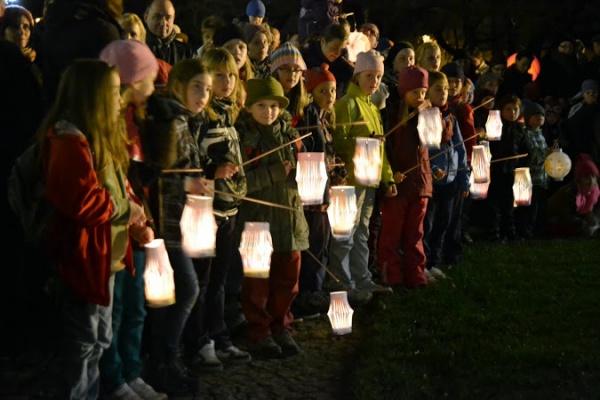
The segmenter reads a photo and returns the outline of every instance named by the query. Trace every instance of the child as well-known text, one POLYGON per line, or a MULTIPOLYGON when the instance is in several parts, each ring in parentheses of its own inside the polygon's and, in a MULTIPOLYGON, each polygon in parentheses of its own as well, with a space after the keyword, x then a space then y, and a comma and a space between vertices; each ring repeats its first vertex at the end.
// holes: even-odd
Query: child
POLYGON ((494 163, 492 160, 513 156, 527 151, 524 143, 525 135, 524 125, 518 121, 520 113, 521 100, 513 95, 508 95, 497 101, 496 106, 500 111, 502 122, 502 132, 501 139, 489 142, 492 158, 490 183, 487 201, 490 214, 490 239, 494 241, 517 240, 514 213, 514 198, 513 194, 514 170, 518 163, 518 158, 494 163))
POLYGON ((301 54, 290 42, 286 42, 276 51, 271 56, 271 73, 279 82, 282 86, 286 96, 290 102, 287 109, 292 118, 291 125, 295 126, 302 117, 304 113, 304 109, 309 103, 308 95, 304 86, 304 81, 302 78, 302 74, 307 68, 301 54))
POLYGON ((428 72, 435 71, 439 71, 441 66, 441 50, 438 44, 434 41, 431 41, 420 44, 415 51, 416 65, 428 71, 428 72))
POLYGON ((248 22, 252 24, 261 25, 265 17, 266 12, 266 8, 264 4, 261 0, 250 0, 246 8, 246 14, 248 18, 248 22))
POLYGON ((255 77, 260 78, 264 78, 270 75, 271 71, 271 61, 269 57, 270 51, 270 33, 263 25, 249 24, 244 25, 244 31, 248 41, 248 58, 250 59, 255 77))
MULTIPOLYGON (((200 295, 196 306, 198 309, 187 325, 195 325, 191 330, 191 339, 186 341, 186 351, 189 355, 190 367, 194 372, 207 371, 219 371, 223 369, 223 362, 230 362, 234 364, 243 364, 251 361, 251 356, 233 345, 225 320, 224 310, 225 304, 225 283, 230 270, 235 278, 241 282, 241 261, 232 249, 234 245, 234 231, 238 211, 241 201, 225 194, 215 193, 213 203, 213 209, 218 228, 216 235, 216 256, 212 258, 202 258, 194 261, 200 284, 200 295)), ((239 196, 246 196, 246 178, 243 170, 239 170, 242 160, 239 138, 233 124, 239 112, 235 99, 236 87, 241 84, 238 78, 238 71, 233 56, 224 48, 210 48, 201 59, 213 76, 213 97, 207 109, 209 119, 204 132, 198 139, 201 160, 206 178, 215 180, 215 190, 239 196)))
MULTIPOLYGON (((155 238, 151 227, 135 225, 130 228, 129 233, 134 240, 133 247, 133 266, 135 274, 122 271, 116 273, 115 277, 112 322, 113 320, 113 341, 103 356, 100 363, 102 378, 102 385, 106 393, 112 398, 124 398, 136 394, 144 398, 167 399, 166 395, 157 393, 140 378, 143 365, 141 358, 142 335, 146 313, 145 308, 144 276, 145 256, 143 245, 155 238)), ((100 54, 100 59, 117 68, 121 81, 121 89, 126 120, 129 154, 131 161, 128 174, 137 197, 147 201, 145 191, 139 174, 144 157, 139 126, 145 115, 145 102, 154 90, 154 84, 159 68, 157 60, 146 44, 136 40, 118 40, 110 43, 100 54)))
POLYGON ((598 101, 598 96, 600 91, 598 82, 590 79, 583 82, 581 88, 583 99, 577 111, 569 110, 569 116, 564 125, 564 134, 567 141, 566 151, 573 161, 581 153, 589 154, 595 163, 600 163, 600 149, 597 140, 597 121, 600 115, 600 104, 598 101))
MULTIPOLYGON (((312 130, 313 134, 302 141, 307 152, 325 152, 325 160, 330 180, 328 184, 342 185, 345 174, 345 168, 329 166, 336 163, 330 127, 334 120, 334 108, 336 93, 336 84, 335 77, 329 72, 327 64, 323 64, 320 68, 313 68, 307 71, 305 85, 312 97, 312 102, 305 108, 304 117, 300 122, 298 126, 319 126, 312 130)), ((328 311, 329 297, 323 292, 323 281, 325 277, 325 270, 308 254, 303 251, 299 282, 299 293, 294 302, 292 309, 296 317, 313 315, 328 311)), ((304 207, 304 214, 309 226, 309 250, 323 265, 327 265, 328 261, 327 251, 331 235, 331 229, 326 211, 329 201, 329 185, 325 189, 323 204, 304 207)))
MULTIPOLYGON (((194 261, 183 252, 180 222, 188 193, 198 195, 208 194, 204 181, 194 174, 169 174, 162 177, 160 184, 153 187, 151 194, 154 215, 158 216, 157 227, 160 237, 164 238, 166 248, 173 269, 177 302, 171 306, 153 310, 152 345, 150 352, 148 379, 156 389, 170 394, 196 392, 200 383, 197 376, 192 375, 183 364, 179 352, 182 334, 188 318, 199 318, 198 314, 191 317, 192 310, 198 311, 197 305, 200 291, 199 278, 195 270, 194 261)), ((198 142, 199 136, 206 119, 204 109, 209 103, 212 90, 212 76, 198 58, 181 60, 175 64, 169 75, 168 89, 169 97, 165 98, 152 97, 148 105, 147 146, 149 160, 163 169, 174 168, 202 168, 198 142)))
POLYGON ((127 234, 128 225, 145 223, 145 213, 129 194, 125 174, 129 161, 124 136, 119 128, 119 113, 121 104, 119 75, 115 69, 98 60, 77 60, 66 70, 60 82, 57 99, 41 127, 40 132, 45 173, 45 195, 57 211, 57 218, 49 245, 61 279, 64 283, 62 341, 60 352, 62 364, 61 399, 99 398, 99 361, 103 351, 109 347, 112 337, 111 322, 114 273, 123 269, 128 241, 127 234))
POLYGON ((216 30, 222 28, 225 24, 222 18, 216 15, 210 15, 203 19, 201 28, 202 40, 202 46, 198 48, 196 52, 196 56, 201 58, 204 54, 209 48, 213 47, 213 37, 216 30))
POLYGON ((146 41, 146 30, 141 19, 134 13, 124 13, 119 19, 119 24, 123 30, 123 39, 132 39, 137 40, 143 43, 147 42, 146 41))
MULTIPOLYGON (((423 245, 423 222, 427 208, 428 199, 432 196, 432 177, 427 149, 421 145, 417 128, 418 119, 414 117, 391 133, 386 142, 386 150, 398 189, 398 196, 381 200, 382 222, 378 254, 380 273, 385 282, 394 287, 402 286, 409 288, 426 285, 427 281, 424 272, 426 265, 426 258, 423 245), (402 173, 416 165, 420 166, 405 175, 402 173)), ((428 87, 428 73, 425 69, 412 65, 398 74, 398 93, 401 99, 399 113, 389 114, 389 125, 394 126, 423 104, 428 87)))
MULTIPOLYGON (((369 233, 369 222, 374 206, 376 191, 379 185, 361 185, 356 181, 353 158, 355 153, 356 138, 363 137, 382 138, 384 133, 379 109, 370 102, 370 97, 378 88, 384 72, 383 58, 375 50, 358 53, 353 76, 347 94, 335 103, 335 108, 337 123, 347 123, 336 127, 333 136, 334 150, 342 159, 348 172, 348 184, 355 186, 358 213, 356 217, 354 229, 349 239, 332 239, 330 245, 330 270, 341 282, 345 290, 357 289, 364 292, 390 292, 390 289, 373 282, 371 273, 368 267, 369 253, 368 243, 369 233), (365 125, 349 125, 350 122, 367 121, 365 125)), ((390 166, 382 142, 380 149, 382 164, 380 174, 380 181, 387 197, 394 197, 397 193, 390 166)), ((370 297, 364 296, 366 302, 370 297)))
MULTIPOLYGON (((443 72, 430 72, 428 80, 429 87, 426 97, 430 100, 432 107, 438 107, 442 113, 444 131, 443 129, 440 149, 429 149, 430 165, 433 176, 433 194, 427 205, 427 210, 424 221, 424 244, 427 261, 427 268, 424 272, 429 281, 438 278, 445 279, 445 275, 439 268, 439 264, 445 261, 442 256, 447 241, 458 237, 460 225, 453 224, 453 220, 460 217, 461 206, 457 206, 469 194, 469 177, 465 145, 458 124, 447 102, 448 96, 448 80, 443 72)), ((456 247, 456 243, 452 243, 452 247, 456 247)))
MULTIPOLYGON (((254 75, 251 62, 247 54, 247 39, 243 30, 241 27, 235 24, 229 24, 215 30, 213 37, 213 43, 214 47, 223 47, 233 55, 238 68, 239 78, 244 83, 248 80, 253 78, 254 75)), ((244 103, 244 99, 240 97, 238 106, 242 107, 244 103)))
POLYGON ((548 154, 548 147, 542 132, 542 127, 545 121, 545 110, 541 105, 531 102, 527 102, 524 106, 524 119, 526 128, 524 144, 528 155, 522 165, 529 167, 533 186, 531 202, 529 206, 518 207, 516 211, 518 235, 526 239, 534 237, 534 234, 539 233, 538 224, 545 222, 538 217, 545 214, 546 193, 548 185, 548 176, 544 167, 545 161, 548 154))
MULTIPOLYGON (((301 350, 292 337, 291 324, 294 318, 289 309, 298 292, 298 278, 300 269, 301 251, 308 248, 308 227, 303 213, 296 182, 292 171, 296 164, 294 149, 299 148, 295 143, 267 155, 245 167, 248 186, 248 197, 292 207, 294 211, 268 206, 252 202, 242 202, 239 213, 238 225, 241 229, 246 222, 260 221, 269 223, 273 246, 273 253, 271 257, 270 274, 268 279, 244 277, 241 296, 242 309, 248 322, 246 334, 251 344, 249 349, 264 357, 277 358, 298 354, 301 350)), ((289 104, 280 83, 272 77, 262 79, 252 79, 247 82, 248 98, 236 124, 242 142, 244 159, 250 159, 286 143, 299 135, 282 119, 281 112, 289 104)))

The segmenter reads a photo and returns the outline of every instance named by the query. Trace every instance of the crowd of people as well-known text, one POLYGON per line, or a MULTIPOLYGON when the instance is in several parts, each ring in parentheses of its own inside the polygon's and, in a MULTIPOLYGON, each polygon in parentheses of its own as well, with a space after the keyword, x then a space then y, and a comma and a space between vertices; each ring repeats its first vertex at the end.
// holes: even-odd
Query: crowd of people
MULTIPOLYGON (((58 212, 50 239, 40 247, 60 288, 60 398, 162 399, 199 390, 202 373, 224 370, 228 364, 249 364, 253 358, 290 358, 303 350, 293 337, 292 321, 328 311, 330 291, 347 291, 351 306, 362 307, 376 295, 425 286, 446 278, 450 267, 460 263, 465 247, 479 240, 507 242, 560 235, 593 235, 600 224, 598 177, 600 158, 600 35, 592 37, 589 50, 581 41, 565 36, 543 55, 524 49, 515 54, 491 54, 475 47, 450 53, 441 42, 388 38, 370 21, 355 31, 344 17, 342 0, 302 1, 297 34, 283 38, 277 28, 269 24, 268 11, 261 0, 249 0, 244 17, 228 21, 216 14, 204 17, 201 27, 203 43, 195 49, 178 27, 172 0, 151 0, 142 16, 124 11, 113 2, 57 1, 49 3, 39 23, 26 8, 13 4, 0 8, 0 74, 3 88, 15 96, 0 122, 8 138, 4 172, 34 139, 41 144, 46 198, 58 212), (188 195, 212 196, 217 243, 212 257, 195 257, 185 250, 180 222, 188 195), (174 272, 175 304, 149 309, 144 291, 145 245, 162 238, 174 272), (245 276, 239 248, 245 223, 268 222, 273 245, 268 278, 245 276), (302 205, 296 178, 298 153, 323 152, 328 177, 322 204, 302 205), (357 213, 349 236, 333 235, 328 214, 330 187, 353 186, 357 213), (473 196, 471 161, 475 145, 486 145, 491 154, 489 192, 473 196), (375 139, 380 164, 376 181, 366 181, 360 174, 355 156, 358 139, 375 139), (552 181, 545 166, 546 156, 560 148, 572 159, 573 169, 561 182, 552 181), (530 205, 515 206, 513 187, 516 168, 529 167, 532 185, 530 205), (427 109, 434 111, 442 138, 435 148, 425 144, 418 116, 427 109), (503 133, 498 141, 487 137, 486 124, 490 110, 499 110, 503 133)), ((5 221, 16 233, 20 229, 17 217, 8 215, 5 221)), ((23 247, 17 234, 7 246, 23 247)))

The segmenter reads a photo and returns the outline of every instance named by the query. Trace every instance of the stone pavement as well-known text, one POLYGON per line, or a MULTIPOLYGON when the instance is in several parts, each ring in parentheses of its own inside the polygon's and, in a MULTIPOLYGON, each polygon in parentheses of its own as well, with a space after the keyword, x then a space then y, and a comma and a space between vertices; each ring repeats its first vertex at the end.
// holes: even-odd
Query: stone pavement
MULTIPOLYGON (((327 400, 347 399, 351 397, 347 391, 348 374, 352 368, 355 352, 364 334, 367 316, 372 305, 356 310, 354 316, 353 333, 342 336, 334 336, 326 314, 312 320, 294 323, 294 338, 303 349, 303 353, 291 358, 279 360, 254 360, 249 365, 235 366, 226 366, 225 371, 203 375, 204 391, 195 399, 236 400, 301 399, 327 400)), ((11 358, 6 357, 0 358, 0 398, 10 400, 41 399, 54 399, 57 363, 53 356, 36 352, 11 358)), ((170 399, 181 400, 193 399, 193 397, 174 397, 170 399)))

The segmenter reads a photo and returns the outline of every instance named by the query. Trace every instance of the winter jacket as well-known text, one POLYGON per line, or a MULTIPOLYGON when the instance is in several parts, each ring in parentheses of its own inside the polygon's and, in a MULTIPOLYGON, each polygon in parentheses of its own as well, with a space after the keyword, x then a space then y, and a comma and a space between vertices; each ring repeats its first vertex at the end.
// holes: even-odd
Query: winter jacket
POLYGON ((45 149, 43 161, 46 173, 46 197, 57 210, 57 217, 50 240, 50 250, 55 259, 61 277, 78 298, 86 302, 106 306, 110 305, 109 279, 112 272, 122 268, 128 241, 127 231, 130 212, 129 200, 124 173, 117 165, 109 164, 105 173, 105 182, 100 182, 96 173, 89 144, 84 135, 73 125, 61 120, 47 135, 48 145, 45 149))
POLYGON ((194 54, 193 49, 187 44, 176 40, 176 33, 174 29, 167 38, 161 39, 148 30, 147 32, 146 41, 151 50, 156 57, 165 61, 171 65, 173 65, 177 62, 183 59, 192 58, 194 54))
POLYGON ((492 162, 490 170, 492 174, 500 173, 512 175, 515 169, 519 164, 519 159, 511 159, 494 163, 494 159, 498 159, 517 155, 522 152, 526 152, 525 135, 525 126, 519 121, 510 122, 502 119, 502 131, 501 140, 489 141, 490 150, 492 157, 492 162))
MULTIPOLYGON (((345 167, 348 173, 348 183, 355 186, 364 187, 356 182, 354 174, 354 165, 353 158, 355 154, 356 142, 356 138, 383 138, 384 132, 379 109, 371 102, 371 98, 367 95, 355 84, 351 82, 347 94, 336 102, 334 106, 336 115, 336 123, 339 124, 351 122, 366 121, 367 125, 338 125, 335 129, 333 135, 333 143, 335 152, 342 158, 345 163, 345 167)), ((393 182, 393 176, 384 147, 383 140, 380 147, 380 151, 382 162, 380 181, 386 185, 391 185, 393 182)), ((368 186, 371 187, 378 187, 378 184, 368 186)))
MULTIPOLYGON (((248 197, 294 208, 294 211, 276 207, 268 206, 249 201, 242 202, 238 216, 238 226, 242 230, 245 222, 269 222, 274 251, 301 251, 309 248, 308 237, 308 225, 305 218, 293 170, 286 176, 283 161, 290 161, 295 168, 296 163, 295 152, 299 147, 295 142, 285 147, 245 166, 248 185, 248 197)), ((269 126, 260 125, 247 112, 242 112, 235 125, 241 139, 244 161, 254 158, 259 155, 288 142, 292 139, 299 137, 298 132, 280 118, 269 126)))
POLYGON ((345 49, 343 54, 331 63, 322 52, 319 40, 314 40, 309 42, 307 46, 301 49, 302 56, 308 68, 320 67, 322 63, 328 64, 330 72, 334 75, 336 79, 337 97, 340 98, 345 94, 354 72, 354 67, 347 59, 347 52, 345 49))

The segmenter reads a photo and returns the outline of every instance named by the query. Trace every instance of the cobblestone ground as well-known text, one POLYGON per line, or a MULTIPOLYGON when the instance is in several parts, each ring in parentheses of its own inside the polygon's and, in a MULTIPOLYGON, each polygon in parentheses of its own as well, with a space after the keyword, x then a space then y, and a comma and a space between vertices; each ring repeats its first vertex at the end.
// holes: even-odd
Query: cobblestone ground
MULTIPOLYGON (((355 353, 365 329, 366 321, 370 307, 355 311, 353 333, 342 336, 334 336, 326 316, 294 324, 294 338, 303 349, 303 353, 291 358, 279 360, 253 360, 251 364, 240 366, 228 366, 221 372, 202 375, 204 386, 203 392, 195 399, 236 400, 288 399, 348 399, 348 373, 352 367, 355 353)), ((55 357, 35 353, 17 356, 16 358, 0 358, 0 398, 13 400, 36 399, 53 399, 57 370, 55 357)), ((176 400, 192 399, 192 397, 171 397, 176 400)))

